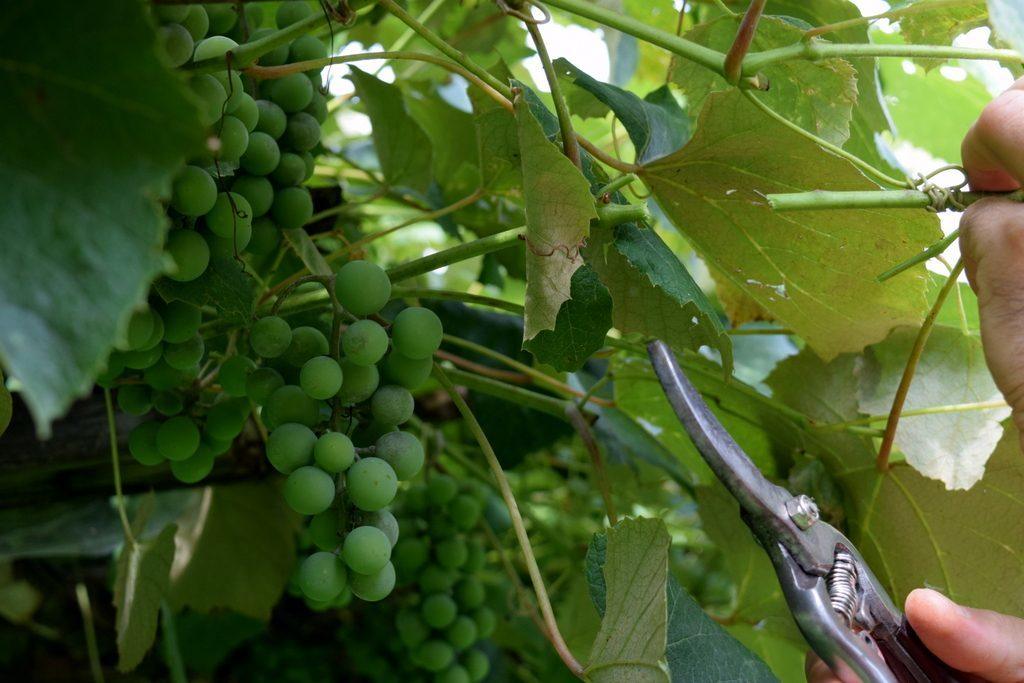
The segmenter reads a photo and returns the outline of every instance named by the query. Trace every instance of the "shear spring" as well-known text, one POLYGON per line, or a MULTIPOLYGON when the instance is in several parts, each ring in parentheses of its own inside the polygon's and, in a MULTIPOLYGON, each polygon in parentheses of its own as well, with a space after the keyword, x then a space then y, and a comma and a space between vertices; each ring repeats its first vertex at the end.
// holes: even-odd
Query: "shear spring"
POLYGON ((831 605, 834 611, 844 618, 847 625, 852 624, 858 601, 857 585, 858 573, 856 564, 852 555, 846 551, 840 549, 835 552, 834 562, 826 577, 826 583, 831 605))

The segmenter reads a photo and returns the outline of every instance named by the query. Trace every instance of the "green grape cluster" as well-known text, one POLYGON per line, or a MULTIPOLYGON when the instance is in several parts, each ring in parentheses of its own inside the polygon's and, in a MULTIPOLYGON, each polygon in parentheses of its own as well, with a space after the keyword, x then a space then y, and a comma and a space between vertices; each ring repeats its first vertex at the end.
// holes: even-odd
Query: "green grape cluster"
MULTIPOLYGON (((320 73, 315 70, 258 82, 231 69, 189 76, 189 84, 203 123, 210 127, 209 148, 191 160, 174 177, 168 211, 173 225, 164 247, 172 265, 168 278, 183 282, 195 280, 206 271, 212 255, 269 254, 279 245, 282 230, 301 228, 313 217, 313 200, 304 184, 314 173, 314 153, 320 144, 321 126, 328 114, 320 73)), ((281 4, 273 17, 257 4, 247 4, 241 13, 230 5, 168 5, 155 8, 159 36, 167 63, 178 68, 211 59, 224 59, 229 52, 301 20, 316 11, 312 3, 294 2, 281 4)), ((319 37, 303 35, 258 59, 260 66, 272 66, 327 57, 328 48, 319 37)))

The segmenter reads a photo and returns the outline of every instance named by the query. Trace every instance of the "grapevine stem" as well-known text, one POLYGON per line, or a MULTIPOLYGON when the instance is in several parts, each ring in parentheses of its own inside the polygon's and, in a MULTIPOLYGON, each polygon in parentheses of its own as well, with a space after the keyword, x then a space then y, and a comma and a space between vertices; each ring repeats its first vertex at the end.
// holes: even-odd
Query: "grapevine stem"
POLYGON ((137 543, 131 528, 127 515, 126 505, 122 489, 117 430, 110 390, 104 387, 104 398, 106 410, 111 453, 112 469, 115 493, 115 502, 126 538, 133 546, 137 543))
POLYGON ((387 271, 392 283, 400 282, 451 264, 511 247, 520 242, 526 230, 521 226, 516 226, 483 238, 464 243, 393 267, 387 271))
POLYGON ((524 22, 534 44, 543 67, 558 121, 561 135, 564 154, 578 168, 582 168, 579 150, 568 106, 564 97, 546 46, 539 28, 539 24, 533 21, 524 22))
POLYGON ((730 336, 746 336, 769 335, 777 335, 790 336, 796 334, 793 330, 789 328, 774 327, 764 328, 755 327, 753 328, 733 328, 726 331, 730 336))
POLYGON ((565 420, 565 409, 567 401, 497 380, 453 368, 449 368, 446 372, 460 385, 472 390, 504 400, 514 404, 548 414, 561 420, 565 420))
POLYGON ((626 174, 636 173, 641 167, 637 164, 632 164, 622 161, 614 156, 609 154, 584 137, 577 135, 577 139, 581 147, 582 147, 595 158, 609 167, 626 174))
POLYGON ((882 441, 876 459, 876 467, 881 473, 889 470, 889 460, 902 410, 908 394, 914 374, 938 315, 946 299, 957 283, 958 277, 964 267, 963 259, 960 259, 952 270, 945 284, 938 294, 936 300, 923 323, 913 346, 889 413, 882 441))
POLYGON ((569 421, 578 434, 591 459, 594 478, 603 500, 610 525, 614 526, 618 521, 615 505, 600 449, 589 423, 575 404, 569 404, 565 411, 569 421))
POLYGON ((405 287, 395 287, 392 291, 393 298, 417 298, 460 301, 490 307, 521 316, 523 315, 524 309, 522 305, 512 302, 492 297, 453 290, 436 290, 427 288, 405 287))
POLYGON ((578 677, 582 677, 584 668, 575 658, 560 633, 545 586, 516 501, 507 478, 487 437, 473 413, 440 365, 434 364, 434 375, 449 394, 453 402, 477 441, 497 482, 503 498, 508 509, 546 628, 546 634, 559 656, 571 672, 578 677))
MULTIPOLYGON (((416 19, 419 23, 425 25, 437 12, 447 0, 433 0, 416 19)), ((390 46, 392 51, 399 51, 405 48, 417 33, 411 27, 407 27, 401 36, 390 46)), ((384 68, 385 63, 373 73, 376 75, 384 68)))
POLYGON ((188 680, 178 641, 174 615, 166 601, 162 601, 160 610, 162 633, 162 641, 165 659, 167 664, 171 683, 188 683, 188 680))
POLYGON ((807 30, 804 35, 806 39, 871 23, 883 19, 897 19, 905 16, 950 6, 960 6, 964 4, 964 0, 930 0, 929 2, 912 5, 905 7, 891 10, 874 15, 857 17, 842 21, 824 25, 807 30))
POLYGON ((911 258, 907 259, 877 276, 876 281, 883 282, 911 268, 932 258, 939 258, 951 244, 958 239, 960 232, 959 227, 944 238, 933 244, 911 258))
POLYGON ((516 589, 516 593, 523 610, 538 628, 539 632, 547 637, 547 630, 535 605, 530 599, 529 594, 514 566, 513 566, 503 545, 488 524, 481 525, 489 541, 498 554, 505 572, 516 589))
POLYGON ((936 211, 958 210, 988 197, 1001 197, 1024 203, 1024 189, 1008 193, 994 192, 951 192, 949 197, 937 202, 931 194, 918 190, 834 191, 815 190, 808 192, 771 194, 767 195, 768 206, 777 211, 787 211, 878 208, 887 209, 910 208, 931 208, 936 211))
POLYGON ((752 0, 741 22, 734 40, 725 57, 723 68, 726 81, 733 85, 737 85, 743 74, 743 62, 752 44, 761 17, 764 11, 767 0, 752 0))
POLYGON ((78 582, 75 587, 76 597, 82 618, 87 652, 93 683, 104 683, 105 679, 97 643, 92 607, 86 584, 82 582, 78 582))
POLYGON ((434 354, 437 358, 451 362, 452 364, 480 375, 500 381, 521 385, 532 384, 531 378, 525 374, 493 368, 470 360, 443 350, 439 350, 434 354))
MULTIPOLYGON (((943 405, 903 411, 902 418, 910 417, 987 410, 1002 408, 1007 406, 1006 402, 1002 400, 992 401, 943 405)), ((874 415, 842 422, 821 424, 811 424, 812 428, 825 431, 841 431, 853 426, 868 425, 888 421, 888 415, 874 415)))

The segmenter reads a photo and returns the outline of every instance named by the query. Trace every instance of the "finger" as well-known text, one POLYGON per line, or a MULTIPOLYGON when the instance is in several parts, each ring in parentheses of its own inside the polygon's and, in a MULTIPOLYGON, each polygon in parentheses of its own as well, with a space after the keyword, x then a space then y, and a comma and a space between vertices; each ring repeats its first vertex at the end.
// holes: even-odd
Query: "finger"
POLYGON ((1024 77, 987 105, 977 121, 968 132, 962 144, 962 160, 972 190, 1007 191, 1018 189, 1024 182, 1024 77))
POLYGON ((841 683, 840 681, 823 661, 812 653, 808 653, 805 662, 805 671, 807 683, 841 683))
POLYGON ((938 592, 926 589, 912 591, 906 601, 907 618, 925 645, 942 660, 955 669, 977 675, 992 683, 1016 683, 1024 679, 1024 620, 988 611, 959 606, 938 592))

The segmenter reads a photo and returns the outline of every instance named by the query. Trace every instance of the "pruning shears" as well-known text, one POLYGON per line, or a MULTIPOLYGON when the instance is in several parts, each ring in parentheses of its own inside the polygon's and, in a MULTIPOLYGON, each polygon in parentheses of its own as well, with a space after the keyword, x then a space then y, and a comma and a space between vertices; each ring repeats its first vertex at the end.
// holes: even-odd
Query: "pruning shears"
POLYGON ((970 680, 968 675, 949 668, 925 647, 851 541, 820 517, 817 506, 809 496, 794 494, 768 480, 723 427, 683 372, 670 348, 659 340, 648 345, 650 359, 661 386, 682 425, 707 464, 740 505, 741 516, 770 557, 793 617, 811 648, 844 681, 870 683, 950 683, 970 680))

